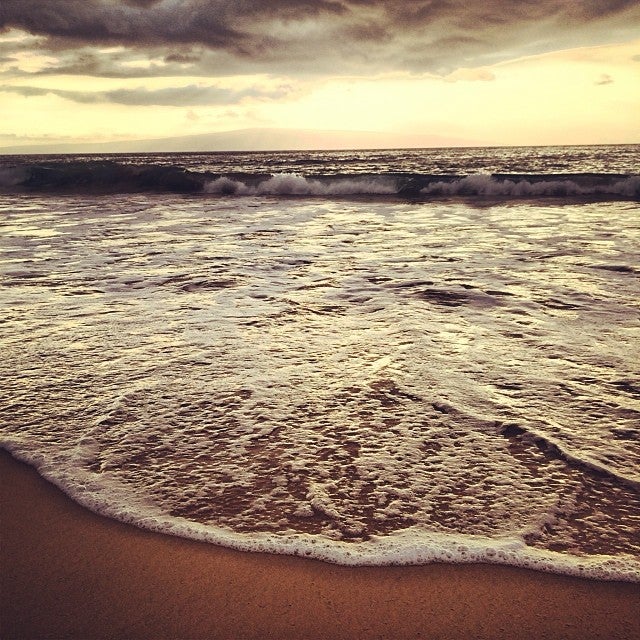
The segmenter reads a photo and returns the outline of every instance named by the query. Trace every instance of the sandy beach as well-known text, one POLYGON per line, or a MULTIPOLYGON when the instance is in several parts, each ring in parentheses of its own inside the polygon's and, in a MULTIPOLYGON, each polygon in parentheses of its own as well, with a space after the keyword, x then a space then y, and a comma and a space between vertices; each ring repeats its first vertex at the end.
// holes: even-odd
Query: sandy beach
POLYGON ((2 638, 15 638, 151 638, 155 639, 236 638, 511 638, 640 638, 640 587, 636 584, 598 582, 498 566, 474 565, 463 566, 437 565, 413 567, 349 568, 291 557, 244 553, 145 531, 95 515, 79 506, 27 466, 0 452, 2 487, 2 638))

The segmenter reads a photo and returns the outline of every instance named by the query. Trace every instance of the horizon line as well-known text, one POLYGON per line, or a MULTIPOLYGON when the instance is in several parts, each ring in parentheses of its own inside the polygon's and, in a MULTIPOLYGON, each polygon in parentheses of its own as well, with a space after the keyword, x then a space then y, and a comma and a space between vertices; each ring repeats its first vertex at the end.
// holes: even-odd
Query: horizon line
MULTIPOLYGON (((374 151, 411 151, 449 149, 480 149, 525 148, 582 147, 631 146, 639 146, 640 142, 590 142, 586 143, 550 143, 528 144, 477 144, 467 145, 463 144, 405 147, 401 146, 379 147, 342 147, 330 148, 326 147, 290 148, 232 149, 188 150, 146 150, 142 149, 134 151, 104 151, 87 149, 82 151, 26 151, 30 148, 56 146, 41 144, 0 147, 0 156, 11 156, 26 155, 45 156, 93 154, 107 156, 134 155, 185 155, 243 153, 289 153, 322 152, 332 153, 339 152, 374 151), (11 149, 20 149, 20 151, 11 151, 11 149)), ((59 146, 70 146, 74 143, 64 143, 59 146)), ((94 143, 77 143, 82 145, 90 146, 94 143)), ((107 142, 98 144, 112 144, 107 142)))

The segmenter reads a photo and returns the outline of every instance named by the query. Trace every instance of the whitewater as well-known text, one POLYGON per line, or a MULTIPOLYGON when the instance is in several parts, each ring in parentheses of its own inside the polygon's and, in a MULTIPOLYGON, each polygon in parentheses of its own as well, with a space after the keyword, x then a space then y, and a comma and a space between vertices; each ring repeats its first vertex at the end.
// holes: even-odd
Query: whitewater
POLYGON ((92 156, 2 158, 0 165, 0 345, 0 444, 89 509, 141 527, 251 551, 295 554, 345 564, 416 564, 435 561, 501 563, 593 578, 640 581, 640 395, 639 346, 640 147, 624 147, 92 156))

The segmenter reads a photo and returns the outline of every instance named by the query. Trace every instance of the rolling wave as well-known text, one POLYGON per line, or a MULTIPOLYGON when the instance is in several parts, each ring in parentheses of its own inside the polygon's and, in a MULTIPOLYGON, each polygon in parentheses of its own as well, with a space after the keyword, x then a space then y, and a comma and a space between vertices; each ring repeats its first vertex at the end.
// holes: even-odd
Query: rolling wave
POLYGON ((587 198, 617 200, 640 200, 640 175, 632 174, 579 173, 555 174, 494 174, 446 175, 390 172, 363 174, 311 175, 293 173, 237 173, 219 174, 206 171, 194 171, 178 166, 151 164, 128 164, 109 161, 89 161, 85 162, 55 162, 0 164, 0 190, 7 192, 129 193, 136 192, 160 192, 206 194, 224 196, 356 196, 396 197, 420 200, 457 197, 516 199, 547 198, 587 198))

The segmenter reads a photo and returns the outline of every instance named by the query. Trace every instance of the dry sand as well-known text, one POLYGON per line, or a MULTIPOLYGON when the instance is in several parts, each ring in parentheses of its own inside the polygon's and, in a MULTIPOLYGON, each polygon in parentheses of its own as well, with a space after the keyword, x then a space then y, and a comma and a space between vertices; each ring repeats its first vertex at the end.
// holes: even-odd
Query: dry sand
POLYGON ((349 568, 291 557, 244 553, 141 530, 95 515, 74 503, 30 468, 0 451, 2 495, 2 623, 1 638, 120 638, 179 639, 212 638, 350 638, 430 638, 591 639, 640 638, 640 585, 591 581, 498 566, 478 565, 432 565, 417 567, 349 568))

